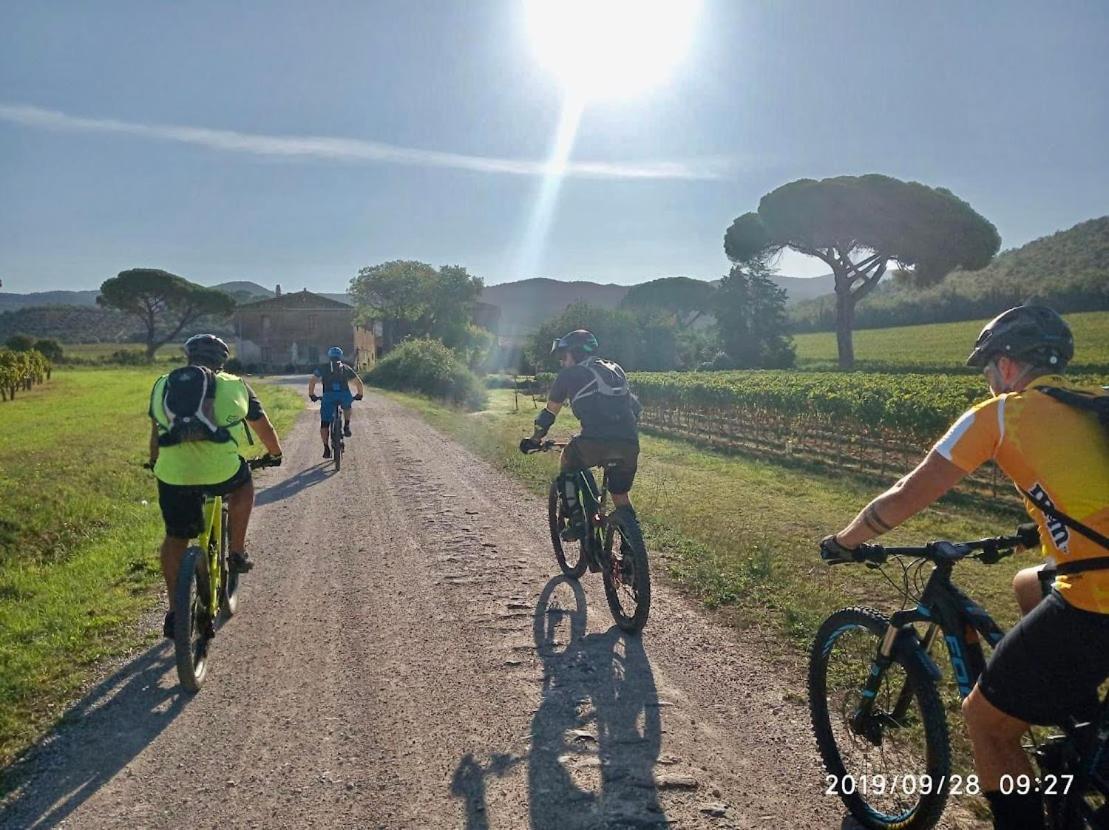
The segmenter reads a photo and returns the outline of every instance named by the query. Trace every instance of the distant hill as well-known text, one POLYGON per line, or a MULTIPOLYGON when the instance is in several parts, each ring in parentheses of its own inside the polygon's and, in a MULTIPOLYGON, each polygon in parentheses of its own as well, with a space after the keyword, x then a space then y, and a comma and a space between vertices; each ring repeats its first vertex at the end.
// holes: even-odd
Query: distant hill
POLYGON ((95 307, 99 290, 89 291, 59 291, 37 292, 22 294, 7 292, 0 292, 0 312, 36 306, 62 306, 95 307))
MULTIPOLYGON (((1033 241, 1021 247, 1003 252, 987 267, 973 272, 955 271, 939 284, 930 288, 916 289, 906 282, 890 279, 860 303, 856 311, 856 328, 875 328, 991 318, 1005 309, 1032 299, 1040 300, 1063 312, 1109 310, 1109 216, 1103 216, 1033 241)), ((799 303, 790 310, 790 319, 796 331, 818 331, 834 329, 834 294, 799 303)))
MULTIPOLYGON (((540 324, 575 302, 585 302, 591 305, 606 308, 615 308, 621 303, 631 286, 580 281, 565 282, 543 277, 485 287, 480 301, 501 307, 500 335, 528 334, 537 329, 540 324)), ((785 288, 791 302, 827 293, 832 287, 832 274, 811 279, 780 276, 772 277, 779 286, 785 288)))
POLYGON ((479 301, 501 308, 499 331, 501 335, 527 334, 537 329, 541 323, 575 302, 586 302, 591 305, 614 309, 625 296, 629 287, 612 284, 604 285, 586 281, 565 282, 544 278, 536 278, 484 287, 479 301))

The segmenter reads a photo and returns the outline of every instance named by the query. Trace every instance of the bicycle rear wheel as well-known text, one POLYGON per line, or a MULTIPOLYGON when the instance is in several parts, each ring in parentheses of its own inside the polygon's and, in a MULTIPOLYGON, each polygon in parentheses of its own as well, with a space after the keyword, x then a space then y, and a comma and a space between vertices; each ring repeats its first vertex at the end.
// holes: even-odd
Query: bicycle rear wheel
POLYGON ((635 633, 641 631, 647 621, 651 599, 650 577, 647 554, 640 527, 633 513, 618 508, 610 516, 604 539, 605 561, 601 567, 607 602, 616 623, 624 632, 635 633))
POLYGON ((811 651, 808 680, 811 718, 818 747, 828 774, 828 787, 838 794, 854 818, 871 830, 928 830, 938 822, 947 801, 950 776, 950 753, 947 723, 936 685, 919 654, 897 654, 883 676, 870 713, 860 725, 852 723, 875 657, 889 621, 873 608, 850 608, 834 612, 819 629, 811 651))
MULTIPOLYGON (((226 619, 231 617, 238 611, 239 597, 238 593, 239 583, 239 574, 230 570, 228 562, 229 548, 228 510, 225 502, 222 509, 220 547, 217 560, 219 562, 222 588, 221 593, 221 609, 226 619)), ((214 540, 209 542, 214 545, 214 540)))
POLYGON ((559 494, 557 479, 550 485, 548 505, 549 526, 552 544, 559 567, 566 576, 577 579, 584 573, 588 565, 584 541, 566 542, 561 537, 561 533, 569 524, 569 518, 565 514, 563 501, 559 494))
POLYGON ((332 420, 330 433, 331 439, 333 463, 335 471, 338 472, 341 468, 341 462, 344 449, 343 440, 341 429, 341 416, 337 410, 332 420))
POLYGON ((182 558, 178 573, 175 594, 174 640, 177 672, 182 686, 190 692, 197 692, 203 683, 207 670, 208 645, 213 632, 213 616, 209 607, 210 591, 207 572, 206 558, 201 548, 195 545, 189 547, 182 558))

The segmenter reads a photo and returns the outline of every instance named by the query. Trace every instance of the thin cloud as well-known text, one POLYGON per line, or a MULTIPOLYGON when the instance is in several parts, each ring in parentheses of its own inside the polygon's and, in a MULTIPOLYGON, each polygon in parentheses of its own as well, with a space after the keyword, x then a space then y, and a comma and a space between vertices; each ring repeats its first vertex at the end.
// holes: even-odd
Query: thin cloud
MULTIPOLYGON (((476 156, 397 146, 374 141, 320 136, 279 136, 184 126, 145 124, 108 119, 83 118, 37 107, 0 104, 0 119, 23 126, 59 131, 113 133, 200 146, 220 151, 237 152, 273 158, 310 158, 342 162, 375 162, 525 176, 540 176, 555 172, 547 162, 476 156)), ((630 163, 591 162, 569 162, 563 171, 564 175, 586 178, 708 180, 725 178, 733 170, 731 161, 720 157, 682 161, 657 161, 630 163)))

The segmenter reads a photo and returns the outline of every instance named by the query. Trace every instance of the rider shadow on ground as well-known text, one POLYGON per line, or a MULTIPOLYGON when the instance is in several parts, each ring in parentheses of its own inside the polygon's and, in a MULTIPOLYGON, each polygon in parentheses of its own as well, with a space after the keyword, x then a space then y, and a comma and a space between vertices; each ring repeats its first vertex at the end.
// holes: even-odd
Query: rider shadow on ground
POLYGON ((159 682, 174 665, 173 647, 159 642, 128 662, 86 694, 66 712, 56 735, 43 746, 29 751, 20 761, 2 773, 4 788, 13 787, 13 794, 0 810, 0 827, 46 828, 58 825, 125 767, 170 724, 192 697, 175 684, 166 687, 159 682))
POLYGON ((319 483, 328 479, 334 470, 329 461, 301 471, 295 475, 256 493, 255 506, 261 506, 283 500, 319 483))
POLYGON ((654 773, 661 745, 661 717, 653 673, 639 637, 627 635, 615 626, 603 633, 587 634, 587 603, 580 583, 560 576, 548 582, 540 596, 533 619, 536 646, 545 668, 541 704, 532 721, 529 767, 529 794, 532 830, 573 830, 609 826, 666 827, 670 826, 659 802, 654 773))
MULTIPOLYGON (((654 772, 661 744, 660 710, 652 670, 639 638, 627 635, 614 626, 604 633, 587 634, 587 603, 579 582, 558 576, 545 585, 534 612, 533 629, 538 654, 544 667, 541 705, 532 719, 528 774, 530 826, 533 830, 581 830, 610 827, 670 827, 659 801, 654 772)), ((502 777, 523 758, 496 754, 484 765, 468 753, 457 766, 451 785, 452 795, 466 800, 465 830, 486 830, 497 820, 488 816, 485 787, 490 776, 502 777)))

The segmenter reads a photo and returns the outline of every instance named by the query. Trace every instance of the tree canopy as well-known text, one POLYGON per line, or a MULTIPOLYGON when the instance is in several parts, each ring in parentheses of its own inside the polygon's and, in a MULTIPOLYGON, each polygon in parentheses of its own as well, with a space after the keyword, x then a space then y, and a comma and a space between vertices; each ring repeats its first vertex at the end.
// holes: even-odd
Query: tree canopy
POLYGON ((552 341, 568 332, 578 329, 586 329, 594 333, 600 344, 599 355, 619 362, 626 370, 661 371, 675 369, 679 357, 673 320, 657 312, 608 309, 583 303, 576 303, 567 307, 559 314, 543 323, 537 332, 531 336, 530 344, 526 350, 529 360, 539 369, 551 369, 557 366, 550 352, 552 341))
POLYGON ((876 174, 859 176, 845 176, 821 180, 804 179, 788 183, 763 196, 756 211, 740 215, 727 230, 724 240, 725 253, 734 263, 744 266, 766 266, 782 251, 788 248, 823 260, 834 271, 837 302, 837 336, 841 367, 850 368, 853 364, 852 332, 855 305, 877 286, 891 260, 903 269, 911 269, 917 284, 936 284, 955 268, 973 270, 985 267, 1001 247, 997 228, 950 191, 876 174))
POLYGON ((97 303, 104 307, 117 309, 139 320, 145 329, 146 357, 152 360, 158 348, 176 337, 188 326, 204 317, 226 318, 234 310, 235 302, 233 298, 221 291, 192 283, 181 277, 159 269, 138 268, 124 271, 102 283, 97 303))
POLYGON ((679 329, 685 329, 692 325, 704 314, 710 311, 717 287, 711 283, 682 276, 657 279, 631 287, 621 303, 622 308, 654 310, 671 315, 679 329))
POLYGON ((350 294, 354 298, 362 317, 382 321, 386 351, 408 337, 428 337, 437 339, 452 347, 465 348, 475 339, 470 327, 474 305, 483 287, 481 279, 468 273, 465 267, 451 265, 435 269, 431 265, 418 261, 396 260, 361 268, 350 284, 350 294))
POLYGON ((752 266, 746 270, 736 265, 722 281, 716 296, 715 314, 717 319, 720 341, 729 360, 730 368, 788 368, 794 366, 795 354, 791 339, 788 335, 785 309, 786 291, 775 284, 764 267, 752 266))

